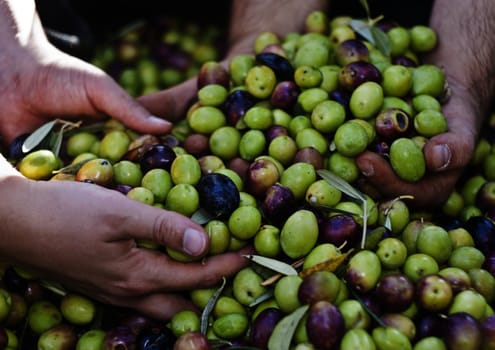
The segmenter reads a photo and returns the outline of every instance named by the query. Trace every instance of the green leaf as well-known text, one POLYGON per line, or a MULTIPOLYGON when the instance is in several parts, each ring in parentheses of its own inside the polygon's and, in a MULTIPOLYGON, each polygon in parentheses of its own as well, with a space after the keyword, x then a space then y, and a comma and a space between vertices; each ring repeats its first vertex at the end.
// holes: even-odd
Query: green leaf
POLYGON ((268 346, 268 350, 281 350, 290 349, 291 342, 295 331, 299 323, 306 313, 309 308, 309 305, 303 305, 290 314, 286 316, 278 322, 273 331, 269 339, 268 346))
POLYGON ((269 289, 261 295, 257 297, 254 301, 249 304, 249 307, 252 307, 257 305, 264 301, 265 301, 273 297, 274 296, 274 292, 273 289, 269 289))
POLYGON ((318 175, 342 192, 355 199, 363 201, 367 201, 366 200, 363 194, 337 175, 327 170, 318 169, 317 172, 318 175))
POLYGON ((364 9, 368 18, 370 18, 371 17, 369 4, 368 4, 367 0, 360 0, 360 3, 364 9))
POLYGON ((51 121, 44 124, 33 132, 29 137, 27 137, 22 146, 22 151, 25 153, 29 152, 32 150, 41 143, 50 132, 56 123, 56 119, 51 121))
POLYGON ((204 209, 203 208, 199 208, 191 217, 191 220, 201 225, 205 224, 215 218, 214 216, 213 216, 204 209))
POLYGON ((375 26, 371 26, 370 28, 371 34, 374 40, 374 45, 386 56, 390 56, 391 50, 390 42, 388 37, 386 33, 382 30, 379 28, 375 26))
POLYGON ((224 289, 226 284, 226 278, 224 277, 221 285, 210 298, 203 311, 201 315, 200 330, 203 335, 206 335, 208 327, 209 317, 211 312, 214 308, 216 304, 216 303, 224 289))
POLYGON ((370 24, 362 20, 353 19, 350 23, 350 27, 361 36, 372 44, 375 45, 375 40, 370 30, 370 24))
POLYGON ((290 265, 275 259, 257 255, 245 255, 245 257, 254 262, 284 275, 297 275, 298 273, 295 268, 290 265))
POLYGON ((57 170, 53 171, 53 174, 62 173, 66 174, 70 174, 75 175, 82 166, 83 165, 91 159, 87 159, 76 163, 70 164, 57 170))

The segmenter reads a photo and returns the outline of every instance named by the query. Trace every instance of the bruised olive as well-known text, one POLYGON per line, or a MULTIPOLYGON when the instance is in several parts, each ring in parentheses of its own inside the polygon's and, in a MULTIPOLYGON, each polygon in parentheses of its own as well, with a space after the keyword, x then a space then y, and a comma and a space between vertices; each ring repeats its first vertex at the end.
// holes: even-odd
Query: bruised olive
POLYGON ((199 196, 200 206, 215 217, 222 218, 224 219, 229 217, 232 212, 239 206, 240 196, 236 186, 232 180, 226 175, 218 173, 210 173, 212 174, 203 175, 196 186, 199 196))
POLYGON ((324 166, 324 161, 323 156, 319 151, 312 147, 306 147, 299 149, 296 153, 293 160, 293 163, 303 162, 304 163, 308 163, 313 165, 315 169, 322 169, 324 166))
POLYGON ((292 65, 288 59, 284 57, 274 53, 268 52, 264 52, 256 55, 256 59, 258 63, 265 65, 272 69, 277 79, 282 81, 289 80, 293 80, 294 76, 294 69, 292 65))
POLYGON ((410 117, 404 110, 393 108, 383 110, 377 115, 375 123, 375 128, 377 135, 386 141, 391 141, 396 139, 402 136, 405 136, 410 129, 410 117))
POLYGON ((349 63, 343 66, 339 74, 339 81, 340 85, 345 89, 352 91, 358 86, 365 82, 370 81, 380 83, 382 79, 382 75, 380 71, 376 67, 376 66, 368 62, 360 61, 349 63))
POLYGON ((176 157, 176 155, 173 149, 163 144, 155 144, 150 147, 143 155, 139 160, 139 163, 144 174, 145 173, 152 169, 157 168, 161 168, 170 171, 171 164, 176 157))
POLYGON ((242 90, 235 90, 228 95, 223 105, 223 110, 225 115, 227 119, 228 124, 232 126, 236 126, 236 125, 248 109, 255 105, 256 101, 255 97, 251 95, 248 91, 242 90))

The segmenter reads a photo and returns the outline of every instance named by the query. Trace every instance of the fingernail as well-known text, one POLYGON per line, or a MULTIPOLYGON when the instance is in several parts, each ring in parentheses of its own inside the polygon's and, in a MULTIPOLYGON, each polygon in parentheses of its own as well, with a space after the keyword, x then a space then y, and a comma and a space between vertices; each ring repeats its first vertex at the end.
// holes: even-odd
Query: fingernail
POLYGON ((148 117, 148 121, 151 123, 161 125, 169 125, 170 123, 170 122, 162 118, 156 117, 158 116, 151 115, 148 117))
POLYGON ((193 256, 199 255, 203 252, 206 245, 206 241, 204 233, 201 232, 194 229, 189 228, 185 230, 183 241, 183 248, 186 253, 193 256))
POLYGON ((434 169, 439 170, 445 168, 450 164, 451 160, 451 153, 450 149, 448 145, 442 144, 441 145, 437 145, 433 147, 432 152, 432 164, 434 169))
POLYGON ((371 162, 370 162, 367 161, 360 164, 360 168, 363 175, 367 177, 370 177, 374 175, 374 170, 373 166, 371 162))

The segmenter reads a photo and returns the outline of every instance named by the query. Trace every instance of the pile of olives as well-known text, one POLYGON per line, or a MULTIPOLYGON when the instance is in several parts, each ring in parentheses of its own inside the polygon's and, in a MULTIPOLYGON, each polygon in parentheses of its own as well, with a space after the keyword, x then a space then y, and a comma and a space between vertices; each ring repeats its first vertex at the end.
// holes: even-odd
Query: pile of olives
MULTIPOLYGON (((271 32, 260 33, 253 44, 253 53, 233 57, 227 67, 212 59, 202 64, 197 75, 198 92, 183 121, 177 123, 170 135, 140 135, 111 119, 96 129, 84 126, 67 133, 60 156, 47 149, 36 149, 11 160, 27 178, 51 181, 79 181, 116 190, 144 204, 175 211, 200 222, 211 237, 209 256, 253 245, 252 264, 218 286, 184 292, 204 314, 182 310, 165 323, 93 302, 83 296, 70 293, 58 297, 33 278, 10 266, 4 270, 0 300, 1 341, 14 350, 22 337, 40 343, 48 339, 67 340, 71 346, 53 345, 53 349, 71 348, 82 349, 262 349, 490 349, 495 347, 495 222, 493 117, 489 119, 469 168, 443 206, 434 213, 408 206, 408 194, 394 198, 377 198, 356 188, 360 176, 354 158, 366 149, 383 154, 401 179, 417 182, 426 172, 422 147, 428 138, 448 130, 441 106, 450 95, 442 68, 421 63, 421 55, 436 47, 436 33, 426 26, 403 27, 395 23, 382 21, 371 25, 387 38, 385 47, 363 32, 362 22, 348 17, 327 18, 321 11, 308 15, 305 33, 292 33, 282 38, 271 32), (32 287, 43 294, 33 297, 32 287)), ((138 242, 143 248, 155 249, 185 263, 194 260, 188 255, 148 242, 138 242)))

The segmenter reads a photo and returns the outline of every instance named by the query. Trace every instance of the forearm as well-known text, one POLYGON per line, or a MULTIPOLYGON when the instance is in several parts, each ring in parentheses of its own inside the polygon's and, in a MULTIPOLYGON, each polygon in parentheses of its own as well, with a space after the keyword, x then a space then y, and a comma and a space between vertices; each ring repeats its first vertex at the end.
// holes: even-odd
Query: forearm
POLYGON ((495 39, 493 35, 495 31, 495 3, 491 0, 478 0, 474 1, 458 0, 435 0, 429 25, 438 33, 439 42, 437 48, 428 59, 432 62, 445 68, 446 74, 449 82, 454 83, 458 89, 463 89, 466 94, 471 96, 472 102, 479 111, 480 117, 486 114, 494 97, 495 87, 494 75, 495 71, 495 39))
POLYGON ((252 52, 252 40, 255 35, 265 31, 271 31, 282 37, 288 33, 293 32, 303 32, 306 17, 309 13, 315 10, 327 11, 329 1, 325 0, 276 0, 272 1, 256 0, 234 0, 232 3, 232 8, 230 28, 230 42, 232 47, 236 46, 238 52, 252 52))

